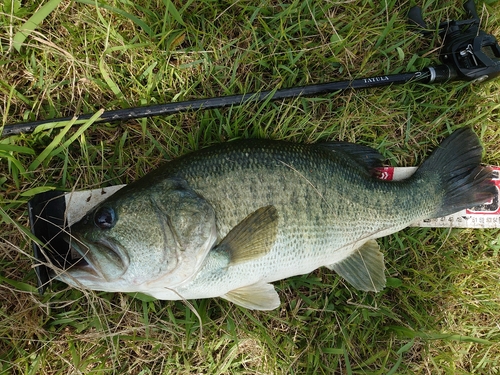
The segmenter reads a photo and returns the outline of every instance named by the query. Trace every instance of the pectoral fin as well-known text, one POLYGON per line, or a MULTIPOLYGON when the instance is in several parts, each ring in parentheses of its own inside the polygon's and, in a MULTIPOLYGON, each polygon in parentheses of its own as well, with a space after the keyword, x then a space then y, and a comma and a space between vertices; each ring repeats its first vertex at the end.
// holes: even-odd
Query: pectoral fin
POLYGON ((215 251, 227 252, 229 259, 229 266, 249 261, 265 255, 270 251, 276 239, 278 224, 278 214, 275 206, 267 206, 258 209, 248 216, 230 231, 217 247, 215 251))
POLYGON ((258 283, 243 287, 233 290, 222 296, 224 298, 229 301, 246 308, 256 310, 272 310, 276 308, 280 305, 280 299, 272 284, 266 283, 258 283))
POLYGON ((375 240, 369 240, 349 257, 340 262, 327 266, 336 272, 357 289, 364 291, 373 291, 377 292, 381 290, 385 287, 386 281, 384 270, 385 270, 383 254, 380 252, 378 244, 375 240))

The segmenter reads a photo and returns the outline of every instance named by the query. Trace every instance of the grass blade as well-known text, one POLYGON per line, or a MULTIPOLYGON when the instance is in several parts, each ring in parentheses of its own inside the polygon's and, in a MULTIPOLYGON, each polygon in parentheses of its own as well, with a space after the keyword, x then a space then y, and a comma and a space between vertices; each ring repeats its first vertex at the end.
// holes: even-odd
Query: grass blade
POLYGON ((34 14, 21 26, 19 31, 14 35, 13 40, 13 47, 19 52, 25 40, 50 14, 61 2, 61 0, 50 0, 44 5, 34 14))
POLYGON ((1 274, 0 277, 0 282, 4 282, 10 285, 15 288, 19 291, 31 293, 37 293, 37 289, 34 287, 26 283, 13 280, 10 279, 2 276, 1 274))
POLYGON ((185 24, 180 14, 174 4, 169 0, 163 0, 163 2, 166 7, 167 13, 171 15, 174 19, 176 21, 180 24, 184 26, 185 26, 185 24))
POLYGON ((59 153, 75 140, 79 136, 96 120, 101 116, 104 111, 102 108, 101 110, 95 113, 89 120, 85 121, 81 127, 67 140, 61 146, 57 147, 61 142, 61 141, 71 128, 76 122, 77 118, 75 117, 65 125, 65 127, 61 131, 52 141, 40 154, 30 165, 28 168, 29 171, 33 171, 39 166, 47 159, 59 153))
POLYGON ((151 28, 147 23, 143 21, 139 18, 121 9, 91 0, 76 0, 76 2, 99 7, 120 15, 130 20, 145 31, 149 36, 153 36, 154 34, 151 28))

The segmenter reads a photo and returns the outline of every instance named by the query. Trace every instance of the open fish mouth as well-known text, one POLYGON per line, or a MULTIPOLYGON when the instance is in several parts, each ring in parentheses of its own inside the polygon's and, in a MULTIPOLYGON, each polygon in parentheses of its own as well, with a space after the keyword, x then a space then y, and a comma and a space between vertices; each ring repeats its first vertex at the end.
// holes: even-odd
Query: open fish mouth
POLYGON ((91 249, 80 240, 74 236, 69 236, 64 240, 69 244, 71 257, 75 262, 68 268, 63 271, 69 275, 66 277, 71 277, 78 280, 83 277, 86 278, 88 277, 96 279, 105 279, 104 275, 96 263, 90 260, 90 255, 91 249))
POLYGON ((121 248, 102 239, 93 243, 88 244, 80 239, 76 236, 67 236, 66 241, 69 245, 72 259, 76 261, 71 266, 64 271, 69 274, 68 276, 77 280, 90 279, 93 281, 103 280, 108 281, 122 275, 128 269, 129 259, 121 248))

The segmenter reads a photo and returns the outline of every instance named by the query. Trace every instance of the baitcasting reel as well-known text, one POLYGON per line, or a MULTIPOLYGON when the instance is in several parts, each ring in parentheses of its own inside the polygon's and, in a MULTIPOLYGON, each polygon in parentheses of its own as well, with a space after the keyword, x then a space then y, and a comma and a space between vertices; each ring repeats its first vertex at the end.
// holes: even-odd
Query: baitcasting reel
MULTIPOLYGON (((473 0, 468 0, 463 5, 467 15, 468 19, 458 21, 454 20, 443 21, 439 25, 439 35, 443 42, 439 57, 442 63, 450 68, 450 78, 457 78, 461 80, 480 82, 494 78, 500 75, 500 46, 494 36, 485 32, 480 29, 480 20, 473 0)), ((415 6, 410 9, 408 16, 410 21, 420 28, 423 35, 427 35, 433 32, 429 29, 422 16, 422 8, 415 6)))

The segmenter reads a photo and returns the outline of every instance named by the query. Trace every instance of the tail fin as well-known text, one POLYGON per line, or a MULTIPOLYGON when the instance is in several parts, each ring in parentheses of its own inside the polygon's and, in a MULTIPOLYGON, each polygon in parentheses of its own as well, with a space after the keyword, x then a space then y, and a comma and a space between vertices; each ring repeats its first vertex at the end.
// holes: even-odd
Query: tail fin
POLYGON ((478 137, 468 126, 456 131, 444 140, 440 145, 420 167, 414 175, 416 179, 424 178, 428 180, 437 182, 437 188, 444 193, 440 207, 438 207, 434 217, 442 217, 486 202, 492 199, 496 193, 496 187, 491 183, 492 173, 490 168, 481 166, 482 147, 478 137))

